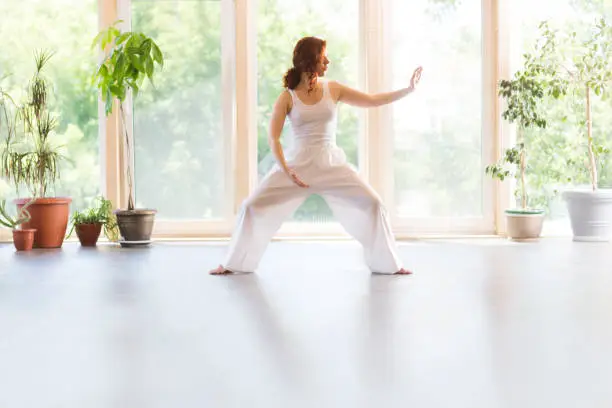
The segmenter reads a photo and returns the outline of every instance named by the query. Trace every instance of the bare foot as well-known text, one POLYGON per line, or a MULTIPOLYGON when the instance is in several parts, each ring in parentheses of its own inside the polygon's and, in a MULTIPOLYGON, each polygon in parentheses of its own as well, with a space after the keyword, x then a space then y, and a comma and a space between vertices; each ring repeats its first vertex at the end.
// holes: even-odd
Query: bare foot
POLYGON ((214 275, 222 275, 230 274, 234 273, 230 271, 225 269, 222 265, 219 265, 218 267, 210 271, 209 270, 209 274, 214 275))
POLYGON ((408 275, 412 274, 412 272, 403 268, 400 269, 400 270, 393 274, 396 275, 408 275))

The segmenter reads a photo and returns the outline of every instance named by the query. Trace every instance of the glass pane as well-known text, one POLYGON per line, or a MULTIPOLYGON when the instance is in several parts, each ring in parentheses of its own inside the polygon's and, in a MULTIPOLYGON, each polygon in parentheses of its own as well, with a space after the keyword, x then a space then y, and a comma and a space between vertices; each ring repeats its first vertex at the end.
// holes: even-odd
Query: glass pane
MULTIPOLYGON (((96 0, 84 0, 76 2, 65 0, 22 0, 20 1, 0 1, 0 37, 2 41, 2 51, 0 55, 0 85, 19 101, 23 100, 25 89, 35 70, 34 51, 44 49, 55 53, 46 66, 46 75, 53 87, 50 93, 50 111, 59 119, 55 134, 50 137, 55 146, 62 146, 59 151, 68 159, 61 162, 60 181, 47 195, 70 196, 73 200, 71 210, 80 210, 89 205, 100 192, 100 178, 98 131, 98 102, 96 89, 91 83, 90 78, 96 67, 97 57, 90 47, 93 39, 98 31, 98 8, 96 0)), ((13 187, 0 179, 0 195, 12 199, 17 195, 13 187)), ((27 189, 21 189, 20 196, 28 195, 27 189)))
POLYGON ((425 69, 418 91, 393 105, 395 203, 394 210, 398 217, 456 217, 483 216, 483 164, 481 158, 482 61, 481 56, 481 0, 450 1, 414 0, 393 0, 393 83, 395 88, 408 86, 413 70, 420 64, 425 69))
MULTIPOLYGON (((530 206, 546 209, 547 217, 544 227, 544 234, 568 235, 572 233, 566 204, 558 193, 571 185, 590 186, 587 165, 587 150, 584 128, 579 122, 585 120, 585 94, 580 90, 577 94, 569 96, 560 101, 549 99, 544 102, 548 126, 544 129, 530 129, 525 132, 525 140, 528 160, 527 185, 528 202, 530 206), (576 160, 578 166, 568 166, 568 160, 576 160)), ((512 38, 512 73, 523 66, 523 53, 531 51, 540 35, 538 27, 541 21, 547 20, 551 28, 567 34, 576 31, 580 37, 589 31, 597 19, 612 14, 612 2, 592 0, 544 0, 537 2, 518 0, 512 7, 511 28, 512 38), (529 14, 522 12, 527 8, 531 9, 529 14)), ((603 100, 593 95, 592 109, 593 136, 596 143, 612 146, 612 136, 609 131, 612 121, 609 113, 612 107, 611 99, 603 100)), ((606 164, 609 160, 609 155, 602 155, 599 170, 599 183, 601 188, 609 188, 612 184, 612 167, 606 164)))
MULTIPOLYGON (((264 176, 276 162, 268 144, 268 130, 270 117, 275 100, 282 91, 282 76, 292 65, 292 54, 295 43, 304 36, 316 36, 326 40, 330 63, 327 77, 357 88, 358 80, 358 42, 359 2, 355 0, 309 0, 297 2, 293 0, 259 0, 258 5, 258 145, 258 173, 260 178, 264 176)), ((338 113, 337 144, 345 150, 348 161, 357 166, 359 130, 358 110, 341 104, 338 113)), ((333 218, 330 209, 321 197, 313 195, 300 207, 293 217, 294 221, 317 222, 327 222, 333 218)), ((290 124, 288 118, 283 131, 283 140, 290 136, 290 124)))
POLYGON ((135 180, 137 207, 157 208, 160 219, 211 219, 223 217, 225 210, 226 187, 224 135, 222 112, 222 98, 221 1, 156 1, 132 0, 132 25, 134 31, 141 31, 150 36, 157 42, 165 56, 165 67, 154 76, 155 88, 149 85, 145 86, 134 103, 135 180))

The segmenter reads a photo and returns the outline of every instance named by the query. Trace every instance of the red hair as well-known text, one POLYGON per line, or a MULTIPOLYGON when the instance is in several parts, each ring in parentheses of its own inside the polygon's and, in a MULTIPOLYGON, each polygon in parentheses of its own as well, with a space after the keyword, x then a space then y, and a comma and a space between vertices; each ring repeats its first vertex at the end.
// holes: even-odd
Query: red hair
POLYGON ((312 89, 317 77, 317 65, 321 62, 323 51, 326 46, 326 41, 315 37, 304 37, 297 42, 294 48, 293 55, 293 67, 288 70, 284 76, 283 81, 284 87, 290 89, 295 89, 299 84, 303 73, 308 73, 310 80, 309 93, 312 89))

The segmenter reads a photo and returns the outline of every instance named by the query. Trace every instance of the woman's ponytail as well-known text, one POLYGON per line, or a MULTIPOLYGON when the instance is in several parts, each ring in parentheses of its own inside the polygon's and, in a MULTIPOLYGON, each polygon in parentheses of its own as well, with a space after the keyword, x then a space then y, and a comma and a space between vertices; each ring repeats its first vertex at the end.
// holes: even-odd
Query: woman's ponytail
POLYGON ((283 86, 286 88, 291 89, 295 89, 299 84, 301 80, 301 74, 297 68, 295 67, 291 67, 286 73, 283 78, 283 86))

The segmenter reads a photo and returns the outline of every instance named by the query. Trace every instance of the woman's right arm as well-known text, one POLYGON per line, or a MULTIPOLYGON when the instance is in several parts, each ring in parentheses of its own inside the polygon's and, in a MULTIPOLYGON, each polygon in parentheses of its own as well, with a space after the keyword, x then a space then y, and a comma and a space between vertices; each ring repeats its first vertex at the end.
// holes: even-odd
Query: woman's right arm
POLYGON ((382 93, 372 94, 365 93, 341 84, 337 82, 333 82, 332 85, 335 89, 337 96, 337 100, 341 101, 353 106, 371 108, 389 104, 403 98, 413 92, 420 79, 422 71, 422 67, 418 67, 413 73, 409 86, 395 91, 382 93))
POLYGON ((296 184, 301 187, 308 187, 308 185, 299 178, 292 169, 289 169, 284 154, 280 139, 287 114, 291 108, 291 97, 288 92, 285 91, 277 98, 273 110, 269 128, 269 144, 278 164, 281 168, 292 180, 296 184))

